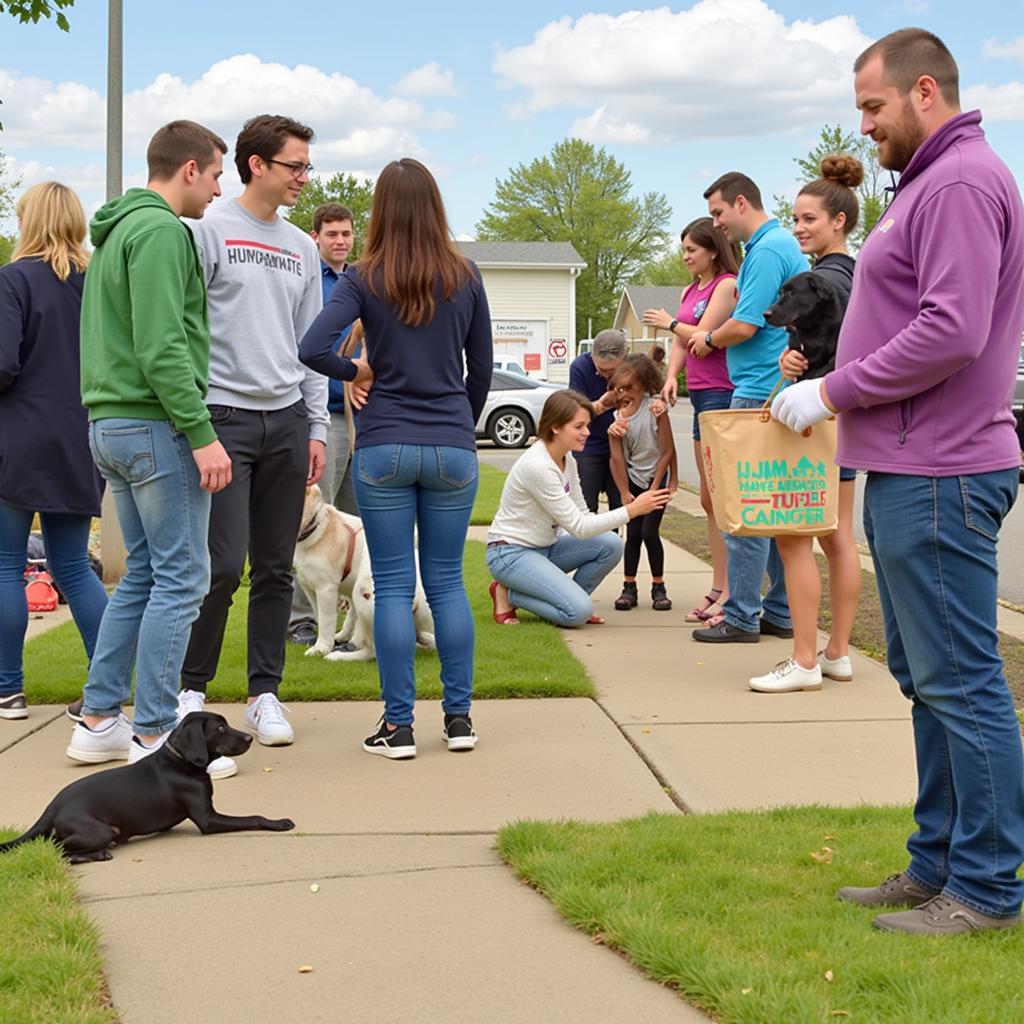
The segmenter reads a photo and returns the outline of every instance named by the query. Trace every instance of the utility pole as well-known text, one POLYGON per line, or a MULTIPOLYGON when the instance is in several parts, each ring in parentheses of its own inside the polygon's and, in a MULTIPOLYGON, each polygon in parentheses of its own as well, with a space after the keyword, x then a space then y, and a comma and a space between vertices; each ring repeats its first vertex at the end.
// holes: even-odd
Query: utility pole
MULTIPOLYGON (((107 82, 106 161, 106 201, 116 198, 123 192, 123 0, 108 0, 108 59, 107 82)), ((114 582, 124 575, 126 563, 126 551, 111 491, 107 488, 103 497, 100 534, 100 557, 105 581, 114 582)))

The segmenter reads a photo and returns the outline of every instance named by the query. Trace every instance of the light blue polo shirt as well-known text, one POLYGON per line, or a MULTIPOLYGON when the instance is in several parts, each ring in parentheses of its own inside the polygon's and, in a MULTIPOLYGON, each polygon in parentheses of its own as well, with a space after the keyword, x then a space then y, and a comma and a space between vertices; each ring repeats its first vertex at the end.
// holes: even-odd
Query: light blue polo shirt
POLYGON ((786 328, 769 326, 764 319, 764 311, 775 301, 782 283, 794 275, 809 270, 809 264, 792 234, 781 227, 776 218, 765 222, 745 244, 745 255, 736 283, 738 298, 732 319, 756 326, 758 330, 748 340, 726 349, 728 371, 735 388, 733 397, 751 399, 766 399, 780 377, 778 361, 788 342, 786 328))

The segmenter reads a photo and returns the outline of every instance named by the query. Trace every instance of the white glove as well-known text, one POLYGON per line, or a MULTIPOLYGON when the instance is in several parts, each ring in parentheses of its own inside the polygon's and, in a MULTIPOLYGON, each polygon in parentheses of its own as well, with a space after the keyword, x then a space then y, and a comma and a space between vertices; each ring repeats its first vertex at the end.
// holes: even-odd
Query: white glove
POLYGON ((795 382, 782 390, 774 399, 771 406, 771 416, 796 433, 802 433, 805 429, 834 415, 821 398, 821 383, 820 378, 795 382))

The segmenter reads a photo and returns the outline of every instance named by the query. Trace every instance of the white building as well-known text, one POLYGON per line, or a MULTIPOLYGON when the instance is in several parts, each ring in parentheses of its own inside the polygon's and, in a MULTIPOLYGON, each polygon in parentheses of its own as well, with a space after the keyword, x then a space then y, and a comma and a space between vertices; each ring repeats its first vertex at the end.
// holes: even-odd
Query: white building
POLYGON ((576 353, 576 278, 587 265, 569 242, 458 242, 459 250, 479 267, 487 294, 491 313, 495 355, 517 359, 530 376, 567 383, 569 365, 576 353))

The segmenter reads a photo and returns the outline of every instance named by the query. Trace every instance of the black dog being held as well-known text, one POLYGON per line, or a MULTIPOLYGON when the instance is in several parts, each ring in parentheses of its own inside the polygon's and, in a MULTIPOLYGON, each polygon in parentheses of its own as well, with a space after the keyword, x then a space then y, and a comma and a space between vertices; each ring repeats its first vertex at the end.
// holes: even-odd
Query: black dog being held
POLYGON ((802 379, 822 377, 834 368, 836 348, 844 310, 838 290, 824 275, 812 271, 798 274, 783 282, 777 299, 764 313, 765 320, 771 325, 786 328, 789 335, 789 347, 802 353, 809 363, 802 379))
POLYGON ((219 756, 236 756, 249 750, 253 737, 229 726, 223 715, 195 711, 186 716, 157 751, 134 764, 100 772, 69 784, 55 796, 34 826, 15 840, 0 844, 1 853, 41 836, 49 838, 59 845, 70 863, 111 860, 110 847, 136 836, 167 831, 188 818, 205 834, 252 830, 288 831, 295 827, 290 818, 272 820, 259 815, 231 816, 218 813, 212 806, 213 785, 206 770, 210 762, 219 756))

